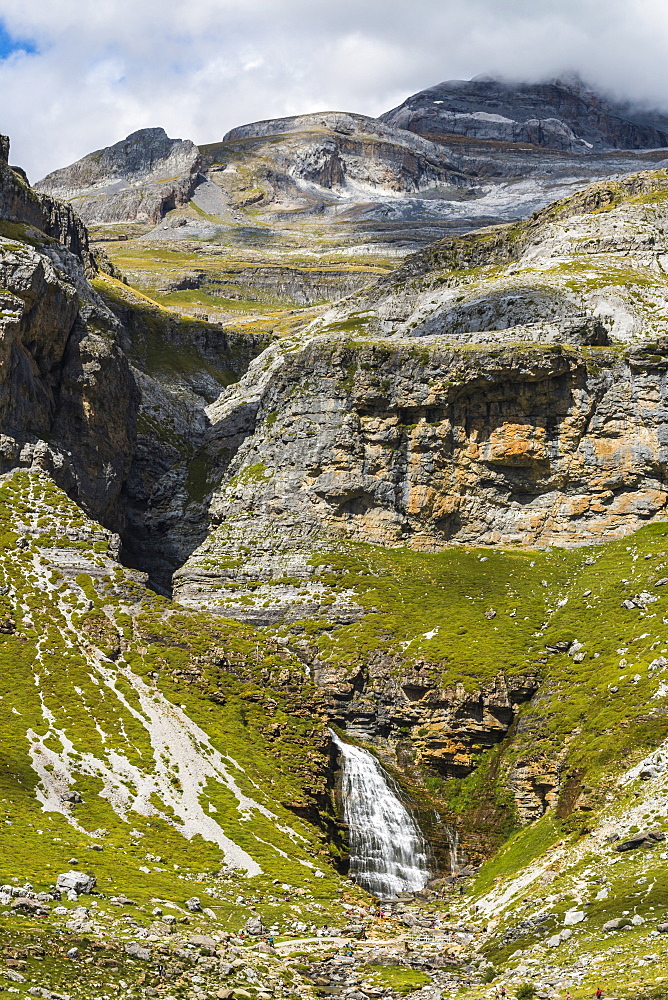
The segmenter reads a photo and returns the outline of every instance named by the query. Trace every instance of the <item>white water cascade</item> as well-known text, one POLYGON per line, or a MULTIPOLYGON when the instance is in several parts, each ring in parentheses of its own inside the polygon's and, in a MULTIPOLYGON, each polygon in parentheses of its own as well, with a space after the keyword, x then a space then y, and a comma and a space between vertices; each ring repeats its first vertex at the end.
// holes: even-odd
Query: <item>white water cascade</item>
POLYGON ((423 888, 430 876, 427 866, 426 844, 417 823, 399 799, 397 786, 372 754, 366 750, 344 743, 330 730, 334 742, 340 753, 342 765, 342 794, 344 818, 349 830, 350 877, 361 886, 379 897, 390 897, 401 891, 413 891, 423 888))

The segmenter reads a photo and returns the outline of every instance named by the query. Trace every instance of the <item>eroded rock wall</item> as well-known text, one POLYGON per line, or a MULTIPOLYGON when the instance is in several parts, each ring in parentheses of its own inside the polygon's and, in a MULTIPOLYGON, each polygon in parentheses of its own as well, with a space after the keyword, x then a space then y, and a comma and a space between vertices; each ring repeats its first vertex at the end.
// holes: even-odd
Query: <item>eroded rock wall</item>
POLYGON ((119 322, 94 291, 86 277, 94 265, 89 252, 86 229, 70 207, 33 191, 19 174, 0 161, 0 218, 0 295, 0 469, 3 473, 17 466, 44 468, 88 513, 118 530, 125 521, 118 498, 131 463, 135 445, 137 394, 130 367, 121 346, 122 332, 119 322))
POLYGON ((61 199, 73 201, 77 211, 87 223, 157 222, 171 209, 188 203, 199 180, 200 157, 198 148, 189 140, 170 139, 162 128, 141 129, 114 145, 92 153, 67 167, 52 172, 36 185, 37 190, 61 199))
MULTIPOLYGON (((311 593, 317 606, 319 585, 310 557, 337 538, 430 550, 449 544, 530 545, 575 544, 622 536, 667 511, 668 497, 665 484, 668 413, 664 405, 667 345, 624 352, 603 348, 448 348, 436 340, 415 345, 360 342, 354 345, 332 337, 316 340, 301 351, 284 357, 253 402, 244 397, 216 422, 215 418, 208 445, 213 460, 222 455, 222 484, 210 503, 213 532, 175 576, 178 599, 216 606, 234 599, 220 588, 232 583, 245 601, 226 605, 226 611, 261 623, 305 610, 291 608, 291 586, 259 586, 285 576, 312 584, 311 593)), ((323 612, 355 615, 353 605, 323 612)), ((231 392, 243 395, 243 382, 231 392)))

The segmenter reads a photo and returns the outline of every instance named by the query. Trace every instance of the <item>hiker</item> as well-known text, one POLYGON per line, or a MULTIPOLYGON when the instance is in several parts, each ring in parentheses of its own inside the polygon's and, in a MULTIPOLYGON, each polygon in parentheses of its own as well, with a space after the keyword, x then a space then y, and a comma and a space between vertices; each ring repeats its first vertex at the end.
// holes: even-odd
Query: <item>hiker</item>
POLYGON ((270 934, 268 940, 269 945, 273 947, 274 943, 274 936, 270 934))
POLYGON ((162 978, 165 976, 165 970, 164 965, 160 964, 159 963, 157 969, 159 977, 162 978))
POLYGON ((506 996, 506 991, 505 986, 501 986, 500 990, 500 994, 501 998, 505 998, 506 996))
POLYGON ((603 996, 603 992, 600 987, 598 987, 595 994, 596 998, 596 1000, 600 1000, 603 996))

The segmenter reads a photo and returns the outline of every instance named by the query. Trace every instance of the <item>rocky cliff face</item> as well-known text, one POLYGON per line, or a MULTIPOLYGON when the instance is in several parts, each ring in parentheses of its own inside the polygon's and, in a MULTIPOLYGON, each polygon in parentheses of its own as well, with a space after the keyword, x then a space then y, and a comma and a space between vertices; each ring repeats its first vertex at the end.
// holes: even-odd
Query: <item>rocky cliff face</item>
POLYGON ((496 142, 520 143, 570 152, 585 153, 591 150, 622 149, 644 149, 668 146, 668 115, 612 102, 591 90, 578 78, 572 77, 539 84, 514 83, 480 77, 469 81, 448 81, 411 96, 400 106, 382 115, 381 120, 394 127, 410 130, 437 142, 447 142, 456 135, 496 142))
POLYGON ((242 126, 229 131, 224 138, 225 143, 243 143, 246 153, 251 150, 258 155, 268 155, 268 145, 249 141, 270 138, 275 147, 280 136, 279 150, 272 155, 278 169, 294 182, 310 183, 325 189, 335 189, 357 184, 399 193, 413 192, 438 185, 468 187, 468 178, 448 161, 448 152, 422 138, 396 129, 366 116, 340 113, 324 113, 269 120, 242 126))
POLYGON ((315 610, 335 618, 355 616, 354 601, 328 603, 310 557, 336 538, 433 550, 447 543, 522 545, 572 544, 625 534, 666 511, 663 323, 668 307, 668 287, 663 269, 666 192, 665 175, 642 175, 609 187, 597 187, 514 228, 484 230, 459 241, 446 241, 408 260, 397 272, 325 314, 300 341, 275 345, 207 410, 212 423, 206 446, 212 478, 221 480, 208 509, 215 531, 176 575, 177 594, 185 602, 206 602, 258 623, 303 613, 294 596, 305 587, 315 610))
POLYGON ((198 182, 200 160, 198 148, 189 140, 170 139, 161 128, 139 130, 114 145, 92 153, 71 165, 51 173, 36 185, 37 190, 73 203, 78 214, 88 223, 113 223, 130 221, 156 223, 169 211, 188 202, 198 182))
POLYGON ((447 543, 544 545, 582 542, 621 535, 666 512, 663 387, 666 350, 654 345, 620 358, 616 351, 597 350, 593 357, 574 348, 540 352, 514 347, 496 351, 449 349, 433 343, 420 348, 364 343, 351 349, 339 340, 321 338, 288 359, 255 403, 215 421, 212 433, 219 455, 237 451, 209 508, 215 531, 176 575, 176 594, 187 603, 205 603, 258 623, 304 613, 295 593, 306 590, 314 603, 313 613, 345 617, 355 611, 328 604, 310 557, 333 537, 431 550, 447 543), (281 587, 282 577, 295 581, 281 587))
POLYGON ((127 360, 120 346, 121 325, 89 285, 83 265, 93 266, 85 229, 70 207, 34 193, 20 176, 0 162, 0 266, 2 309, 0 316, 0 350, 2 359, 0 401, 2 472, 17 466, 46 468, 86 511, 118 527, 124 522, 117 500, 133 456, 137 395, 127 360))
POLYGON ((83 266, 95 269, 91 256, 87 231, 80 218, 69 204, 52 198, 47 194, 38 194, 31 188, 22 172, 14 169, 8 165, 10 142, 7 136, 0 136, 0 219, 32 226, 63 245, 82 261, 83 266))

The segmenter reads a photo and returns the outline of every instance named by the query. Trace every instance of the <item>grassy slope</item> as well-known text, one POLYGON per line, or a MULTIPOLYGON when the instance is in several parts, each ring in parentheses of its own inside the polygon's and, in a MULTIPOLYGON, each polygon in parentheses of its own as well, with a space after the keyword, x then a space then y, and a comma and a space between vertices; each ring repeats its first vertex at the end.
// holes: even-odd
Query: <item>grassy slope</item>
MULTIPOLYGON (((268 900, 275 879, 305 892, 307 922, 332 922, 331 909, 344 887, 322 847, 321 833, 281 804, 304 801, 323 769, 317 748, 323 737, 320 723, 293 716, 257 682, 276 665, 276 654, 248 629, 199 615, 186 615, 150 593, 107 556, 107 534, 93 524, 44 476, 16 472, 0 485, 0 610, 14 631, 0 635, 0 703, 4 706, 0 748, 0 806, 4 812, 0 856, 0 883, 30 881, 37 892, 48 888, 75 856, 81 869, 96 874, 102 911, 110 894, 125 893, 144 908, 132 914, 148 925, 151 899, 168 899, 181 906, 193 893, 216 911, 216 929, 237 931, 249 916, 248 906, 234 903, 238 894, 268 900), (150 793, 153 815, 113 809, 102 792, 105 767, 116 775, 117 788, 133 792, 160 767, 159 753, 134 687, 144 682, 154 703, 175 705, 206 734, 207 743, 194 742, 206 761, 219 750, 239 788, 276 817, 240 810, 226 782, 208 780, 199 798, 232 840, 259 862, 263 873, 250 879, 226 869, 224 851, 202 835, 184 837, 179 820, 157 787, 150 793), (84 801, 60 811, 44 810, 37 798, 41 786, 30 760, 30 742, 54 753, 48 768, 57 772, 64 761, 70 774, 69 788, 81 792, 84 801), (56 568, 59 553, 80 569, 74 578, 56 568), (242 662, 247 679, 239 680, 231 670, 242 662)), ((12 917, 0 906, 3 942, 52 935, 60 921, 12 917)), ((277 903, 258 906, 268 923, 300 918, 291 899, 282 897, 277 903)), ((181 788, 178 757, 166 752, 176 792, 181 788)), ((80 988, 69 982, 73 995, 90 996, 90 981, 84 976, 80 988)), ((54 988, 76 974, 60 963, 54 988)), ((111 991, 118 976, 105 977, 111 991)), ((294 666, 280 659, 282 670, 294 666)))
MULTIPOLYGON (((536 697, 520 709, 519 719, 502 745, 481 753, 477 771, 462 781, 427 781, 429 793, 443 798, 464 823, 475 821, 481 803, 504 795, 513 767, 529 764, 535 773, 559 771, 562 794, 543 818, 516 831, 482 870, 469 892, 461 914, 477 928, 476 947, 499 971, 495 982, 516 985, 521 981, 566 983, 575 996, 590 996, 600 983, 614 996, 660 996, 667 969, 662 958, 644 961, 644 955, 664 952, 654 929, 666 912, 665 845, 618 855, 604 837, 611 831, 622 837, 650 827, 668 831, 668 791, 663 778, 619 784, 622 774, 668 738, 668 668, 654 662, 668 653, 668 595, 662 581, 668 565, 668 524, 654 522, 627 538, 600 546, 530 552, 450 549, 434 554, 341 545, 338 557, 321 557, 337 574, 328 577, 331 587, 352 588, 369 612, 361 624, 325 631, 316 639, 324 656, 339 664, 364 659, 372 650, 403 651, 406 661, 426 659, 446 684, 459 680, 470 686, 501 673, 537 672, 543 681, 536 697), (587 915, 567 945, 547 949, 545 940, 562 929, 566 910, 582 909, 587 915), (602 932, 604 922, 623 915, 642 917, 643 923, 613 934, 602 932), (582 644, 580 663, 564 652, 550 653, 545 647, 576 639, 582 644), (644 609, 623 607, 623 602, 644 593, 651 598, 644 609), (546 913, 543 927, 518 927, 522 919, 546 913), (601 961, 574 974, 574 962, 599 954, 601 961), (483 613, 492 607, 498 614, 489 621, 483 613)), ((472 996, 486 996, 489 988, 473 987, 472 996)))

